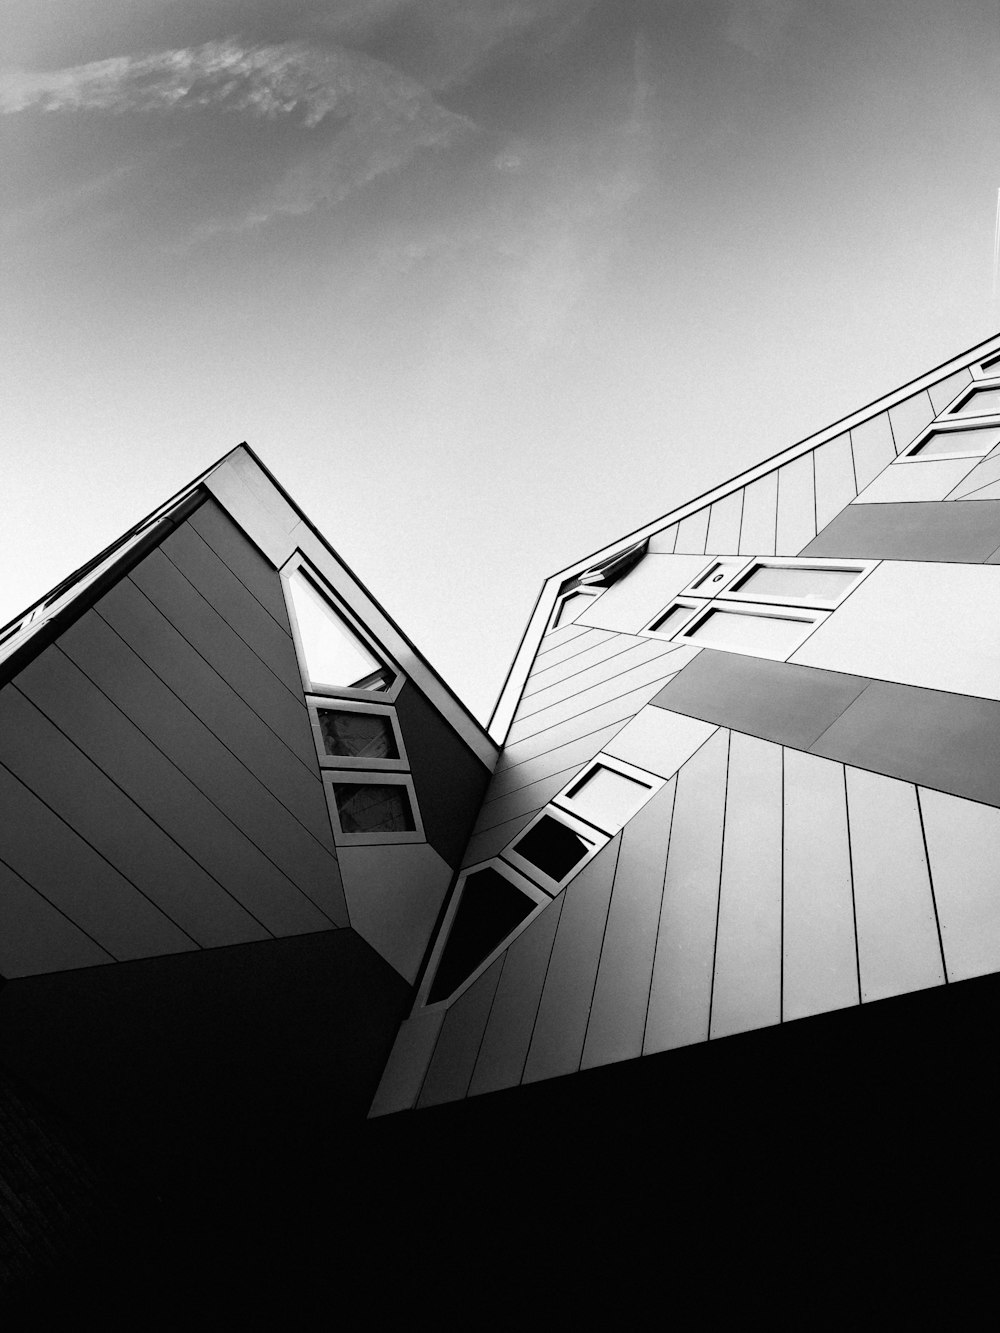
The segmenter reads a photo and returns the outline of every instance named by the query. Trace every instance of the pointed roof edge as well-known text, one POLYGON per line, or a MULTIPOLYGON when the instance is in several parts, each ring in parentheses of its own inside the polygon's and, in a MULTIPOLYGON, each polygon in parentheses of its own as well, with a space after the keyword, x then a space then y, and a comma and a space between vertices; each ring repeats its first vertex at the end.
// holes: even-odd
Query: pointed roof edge
POLYGON ((509 728, 517 699, 554 604, 557 591, 564 581, 582 572, 599 560, 610 558, 630 545, 644 540, 786 464, 832 440, 958 371, 985 360, 1000 350, 1000 333, 996 333, 892 391, 872 401, 830 425, 794 443, 669 511, 665 515, 627 533, 547 577, 540 588, 527 623, 502 684, 488 722, 489 733, 501 746, 509 728))

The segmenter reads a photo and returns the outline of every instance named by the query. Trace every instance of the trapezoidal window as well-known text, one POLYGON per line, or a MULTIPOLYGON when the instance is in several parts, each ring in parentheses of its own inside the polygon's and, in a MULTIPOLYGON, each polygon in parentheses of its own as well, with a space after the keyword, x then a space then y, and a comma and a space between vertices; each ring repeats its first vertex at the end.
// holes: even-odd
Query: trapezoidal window
POLYGON ((947 416, 979 416, 1000 414, 1000 386, 973 387, 952 407, 948 410, 947 416))
POLYGON ((433 1004, 447 999, 479 970, 518 927, 536 910, 543 895, 533 898, 492 865, 468 871, 459 889, 458 901, 425 1003, 433 1004))
POLYGON ((772 600, 787 604, 822 607, 835 607, 870 566, 852 565, 837 566, 831 564, 817 565, 784 563, 777 560, 760 560, 753 563, 748 571, 738 577, 720 597, 738 597, 756 600, 772 600))
POLYGON ((710 603, 708 610, 680 633, 681 640, 695 645, 784 661, 801 643, 822 617, 780 616, 763 611, 725 608, 722 603, 710 603))
POLYGON ((424 841, 424 834, 409 774, 359 771, 333 771, 326 769, 323 773, 324 784, 328 792, 328 802, 334 821, 335 841, 341 845, 373 845, 382 843, 424 841))
POLYGON ((321 764, 327 767, 392 768, 406 768, 407 764, 397 721, 391 708, 357 701, 342 702, 311 696, 306 700, 313 720, 313 728, 321 764))
POLYGON ((503 858, 551 894, 557 893, 572 876, 605 845, 607 838, 584 823, 549 806, 502 852, 503 858))
POLYGON ((964 429, 946 429, 932 428, 922 433, 897 461, 902 462, 913 462, 974 456, 983 456, 993 450, 1000 442, 1000 428, 993 426, 964 429))
POLYGON ((557 604, 552 621, 551 628, 560 628, 574 622, 581 613, 598 595, 597 591, 574 590, 560 600, 557 604))
POLYGON ((597 762, 554 799, 574 815, 608 834, 616 833, 646 802, 662 783, 650 775, 648 781, 601 762, 597 762))
POLYGON ((312 690, 332 690, 385 691, 394 683, 395 674, 338 609, 319 584, 301 564, 289 573, 287 580, 306 672, 312 690))

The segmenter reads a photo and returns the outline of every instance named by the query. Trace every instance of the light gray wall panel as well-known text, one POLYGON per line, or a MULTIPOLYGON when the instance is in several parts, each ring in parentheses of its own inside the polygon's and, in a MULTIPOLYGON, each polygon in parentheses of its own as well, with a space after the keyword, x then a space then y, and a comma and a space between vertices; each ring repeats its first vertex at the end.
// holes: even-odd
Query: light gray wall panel
POLYGON ((671 554, 675 551, 676 539, 679 525, 674 524, 651 536, 647 549, 649 553, 660 553, 671 554))
POLYGON ((740 545, 740 553, 751 555, 766 555, 775 553, 776 512, 777 506, 777 473, 773 472, 758 479, 745 488, 740 545))
POLYGON ((729 732, 719 731, 691 758, 678 775, 644 1042, 644 1055, 708 1039, 726 792, 729 732))
POLYGON ((316 759, 311 767, 258 717, 228 683, 210 666, 129 579, 122 580, 97 604, 97 612, 158 676, 324 846, 333 851, 332 835, 316 759))
POLYGON ((887 561, 879 565, 829 618, 817 628, 791 658, 790 662, 986 698, 1000 698, 1000 638, 994 628, 1000 621, 1000 570, 997 566, 887 561))
POLYGON ((582 694, 612 677, 625 673, 646 662, 663 656, 668 647, 662 640, 639 638, 623 645, 623 651, 615 655, 542 687, 529 697, 522 698, 515 715, 515 723, 523 721, 563 701, 582 694))
POLYGON ((462 1099, 466 1096, 506 956, 501 954, 487 970, 448 1010, 423 1085, 417 1104, 420 1108, 462 1099))
POLYGON ((719 911, 710 1036, 716 1038, 781 1022, 782 748, 739 733, 731 733, 719 911))
POLYGON ((887 412, 877 416, 850 431, 856 480, 859 491, 863 490, 879 473, 895 459, 896 453, 887 412))
POLYGON ((92 966, 113 961, 111 954, 100 946, 0 860, 0 975, 8 979, 48 972, 92 966))
POLYGON ((648 706, 640 711, 616 736, 606 747, 607 753, 661 777, 672 778, 677 771, 708 739, 716 729, 713 725, 680 713, 669 711, 661 707, 648 706))
POLYGON ((231 820, 234 825, 323 910, 343 918, 343 899, 335 857, 310 833, 156 676, 95 611, 90 611, 67 630, 60 639, 60 647, 124 714, 164 753, 187 778, 231 820))
POLYGON ((132 571, 130 577, 198 652, 219 672, 258 715, 308 764, 315 762, 315 749, 301 688, 293 694, 192 586, 160 550, 155 550, 132 571))
POLYGON ((722 499, 712 503, 706 545, 706 551, 712 554, 738 554, 744 495, 743 487, 722 499))
POLYGON ((281 628, 290 633, 288 617, 279 574, 217 504, 214 500, 208 499, 192 516, 188 522, 274 618, 281 628))
POLYGON ((195 949, 195 942, 119 873, 6 769, 0 766, 0 806, 5 814, 0 838, 0 859, 32 886, 119 961, 195 949))
POLYGON ((861 992, 863 1003, 943 983, 945 979, 915 789, 912 785, 849 767, 847 771, 848 808, 854 882, 861 992))
POLYGON ((665 650, 626 671, 609 675, 605 680, 587 690, 572 694, 567 698, 527 717, 514 721, 508 736, 508 743, 514 743, 561 723, 585 711, 598 708, 602 705, 669 677, 691 660, 697 650, 650 641, 665 650))
POLYGON ((618 722, 528 759, 524 762, 505 769, 494 775, 487 792, 487 799, 494 799, 516 790, 551 774, 582 765, 598 753, 619 730, 623 724, 618 722))
POLYGON ((1000 500, 899 503, 872 505, 850 505, 834 518, 803 551, 804 555, 906 560, 920 560, 979 563, 985 561, 1000 545, 1000 500))
POLYGON ((854 503, 890 503, 914 501, 939 501, 944 499, 967 474, 975 459, 954 459, 911 463, 901 462, 887 468, 859 494, 854 503))
MULTIPOLYGON (((996 500, 1000 499, 1000 483, 993 483, 978 490, 967 498, 971 501, 981 501, 996 500)), ((995 563, 997 559, 997 552, 993 552, 987 559, 987 563, 995 563)))
POLYGON ((274 935, 290 935, 330 928, 331 922, 229 821, 55 645, 38 656, 16 679, 17 686, 104 772, 274 935))
POLYGON ((923 390, 889 409, 889 416, 896 452, 901 453, 931 421, 936 414, 927 391, 923 390))
POLYGON ((841 765, 789 749, 784 752, 783 1018, 789 1020, 860 1003, 844 771, 841 765))
MULTIPOLYGON (((618 636, 610 631, 592 629, 585 626, 575 625, 567 627, 578 632, 569 639, 561 640, 537 655, 527 680, 532 681, 543 673, 552 670, 565 661, 575 658, 582 653, 601 644, 615 641, 618 636)), ((542 644, 543 648, 547 641, 543 639, 542 644)))
POLYGON ((679 554, 703 554, 706 548, 705 544, 709 520, 710 505, 684 518, 678 526, 678 531, 674 551, 679 554))
POLYGON ((403 1022, 398 1033, 368 1115, 372 1118, 412 1108, 418 1096, 447 1011, 438 1010, 433 1012, 419 1011, 403 1022))
POLYGON ((645 640, 629 635, 608 633, 604 640, 562 660, 551 667, 543 668, 529 677, 521 698, 526 700, 544 689, 563 680, 578 676, 586 670, 612 658, 632 647, 639 646, 645 640))
POLYGON ((134 885, 198 944, 205 947, 235 944, 268 937, 268 932, 91 762, 13 685, 0 694, 0 760, 30 789, 79 834, 125 878, 134 885))
POLYGON ((931 875, 949 981, 956 981, 1000 970, 1000 810, 935 791, 920 789, 919 795, 931 875))
POLYGON ((614 631, 636 634, 664 607, 704 569, 708 563, 704 557, 693 555, 648 555, 582 614, 578 623, 614 631))
POLYGON ((957 500, 976 493, 1000 480, 1000 451, 994 450, 985 459, 981 460, 947 496, 948 499, 957 500))
POLYGON ((592 1067, 641 1055, 669 841, 676 782, 670 780, 624 827, 584 1048, 581 1067, 592 1067))
POLYGON ((221 559, 190 525, 182 524, 162 544, 160 549, 253 651, 293 693, 301 689, 301 677, 290 632, 283 629, 221 559))
POLYGON ((564 901, 522 1079, 527 1083, 576 1071, 580 1064, 621 839, 620 833, 585 867, 564 892, 564 901))
POLYGON ((973 377, 971 373, 967 368, 963 368, 934 385, 928 391, 936 414, 940 414, 958 394, 963 387, 972 381, 973 377))
POLYGON ((779 555, 795 555, 816 536, 815 493, 812 454, 806 454, 781 467, 778 472, 778 498, 775 552, 779 555))
POLYGON ((813 451, 815 473, 817 525, 820 532, 857 494, 857 488, 849 434, 845 434, 830 441, 813 451))
POLYGON ((469 1090, 469 1095, 476 1095, 517 1085, 520 1081, 528 1050, 559 919, 565 899, 564 893, 557 898, 521 933, 508 950, 469 1090))
POLYGON ((527 811, 540 809, 564 786, 568 783, 579 766, 573 765, 507 794, 485 802, 473 830, 473 836, 506 822, 527 811))
POLYGON ((869 684, 865 678, 792 665, 744 655, 705 649, 650 701, 654 706, 669 709, 772 741, 807 750, 869 684))

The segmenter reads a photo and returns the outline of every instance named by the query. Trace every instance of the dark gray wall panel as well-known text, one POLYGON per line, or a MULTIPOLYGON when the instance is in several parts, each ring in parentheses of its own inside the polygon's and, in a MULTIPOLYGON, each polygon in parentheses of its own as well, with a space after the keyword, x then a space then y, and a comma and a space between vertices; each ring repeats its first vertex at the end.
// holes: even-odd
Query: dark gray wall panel
POLYGON ((223 561, 188 523, 179 527, 159 548, 250 648, 293 693, 301 689, 301 676, 290 632, 283 629, 223 561))
POLYGON ((488 770, 411 683, 407 681, 396 699, 396 711, 408 758, 427 841, 449 865, 458 866, 490 777, 488 770))
POLYGON ((290 634, 287 611, 279 574, 214 500, 208 499, 189 520, 190 524, 274 618, 280 627, 290 634))
POLYGON ((653 705, 692 716, 762 738, 807 750, 869 684, 865 678, 705 648, 651 700, 653 705))
POLYGON ((332 853, 332 834, 316 757, 310 766, 266 725, 224 678, 199 655, 179 632, 129 579, 123 580, 97 604, 97 612, 134 651, 291 813, 332 853))
POLYGON ((272 933, 288 935, 329 928, 332 920, 307 899, 161 752, 55 645, 36 658, 15 680, 19 688, 130 797, 272 933))
POLYGON ((811 748, 812 752, 866 769, 994 805, 1000 805, 1000 703, 946 692, 875 681, 848 707, 811 748))
POLYGON ((506 958, 469 1089, 469 1096, 514 1086, 520 1082, 565 895, 561 895, 536 917, 507 950, 506 958))
POLYGON ((565 901, 558 926, 523 1076, 523 1082, 531 1082, 576 1071, 579 1067, 598 967, 621 838, 620 833, 586 866, 564 892, 565 901))
POLYGON ((0 975, 7 979, 51 971, 87 967, 113 961, 112 956, 0 860, 0 975))
POLYGON ((266 938, 269 933, 49 721, 15 686, 0 692, 0 761, 195 941, 204 948, 266 938))
POLYGON ((837 516, 802 551, 802 555, 982 563, 1000 546, 1000 501, 921 502, 850 505, 837 516))
POLYGON ((530 820, 540 807, 540 806, 510 819, 499 825, 471 836, 462 861, 462 867, 469 866, 488 859, 501 851, 530 820))
POLYGON ((467 1092, 506 957, 502 954, 473 985, 449 1008, 428 1069, 417 1105, 424 1107, 464 1098, 467 1092))
POLYGON ((60 639, 60 648, 187 778, 232 821, 235 826, 324 911, 343 899, 336 859, 257 779, 93 610, 68 629, 60 639))
POLYGON ((0 859, 118 960, 196 949, 196 943, 6 769, 0 766, 0 807, 5 812, 0 840, 0 859))
POLYGON ((129 576, 198 652, 223 676, 257 714, 308 764, 315 762, 315 748, 300 684, 294 694, 242 640, 161 551, 153 551, 129 576))

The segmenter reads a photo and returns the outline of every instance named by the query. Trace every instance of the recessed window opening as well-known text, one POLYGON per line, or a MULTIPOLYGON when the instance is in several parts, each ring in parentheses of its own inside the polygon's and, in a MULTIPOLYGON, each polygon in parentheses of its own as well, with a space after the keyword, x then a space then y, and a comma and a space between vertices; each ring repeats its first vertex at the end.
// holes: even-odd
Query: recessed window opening
POLYGON ((522 859, 538 869, 548 878, 558 883, 564 880, 597 845, 593 839, 588 839, 549 814, 544 814, 513 846, 512 850, 522 859))
POLYGON ((729 590, 730 593, 751 594, 758 598, 772 597, 805 603, 834 601, 847 590, 863 571, 857 567, 829 568, 782 565, 755 564, 745 576, 737 579, 729 590))
POLYGON ((468 873, 459 890, 459 899, 426 1001, 429 1005, 447 999, 489 958, 538 906, 538 900, 531 897, 491 865, 468 873))
POLYGON ((332 786, 342 833, 347 834, 365 834, 415 831, 416 827, 406 787, 402 784, 334 782, 332 786))
POLYGON ((969 416, 992 415, 1000 414, 1000 386, 974 387, 953 407, 949 411, 948 416, 969 416))
POLYGON ((317 717, 324 753, 330 756, 366 759, 399 759, 399 753, 391 718, 385 714, 318 707, 317 717))
POLYGON ((785 616, 725 608, 713 603, 706 613, 681 633, 683 639, 699 646, 746 653, 751 655, 783 658, 796 649, 816 622, 813 618, 785 616))
POLYGON ((984 372, 992 368, 996 367, 1000 370, 1000 354, 993 356, 986 360, 980 363, 980 370, 984 372))
POLYGON ((715 597, 725 588, 736 573, 745 567, 748 562, 744 559, 722 559, 715 562, 694 581, 686 591, 706 597, 715 597))
POLYGON ((308 674, 314 688, 351 689, 381 691, 390 687, 395 675, 373 652, 320 590, 317 584, 300 568, 292 571, 287 579, 308 674))
POLYGON ((678 631, 683 625, 687 623, 703 603, 689 603, 675 602, 662 614, 649 625, 646 632, 658 634, 669 637, 678 631))
POLYGON ((644 782, 603 764, 596 764, 557 799, 566 805, 571 812, 601 830, 614 833, 625 824, 647 800, 654 789, 654 784, 644 782))
POLYGON ((973 428, 964 430, 950 429, 937 429, 930 431, 916 441, 906 452, 902 459, 919 461, 942 457, 982 456, 990 452, 1000 441, 1000 428, 994 427, 973 428))
POLYGON ((577 617, 595 598, 598 594, 594 592, 579 590, 575 590, 566 596, 558 603, 553 621, 552 628, 558 628, 573 623, 577 617))

